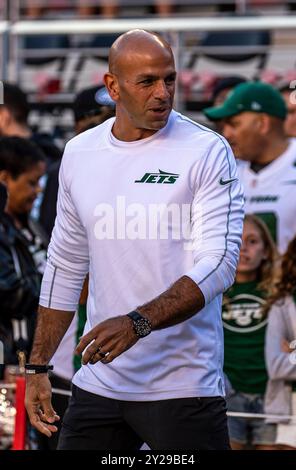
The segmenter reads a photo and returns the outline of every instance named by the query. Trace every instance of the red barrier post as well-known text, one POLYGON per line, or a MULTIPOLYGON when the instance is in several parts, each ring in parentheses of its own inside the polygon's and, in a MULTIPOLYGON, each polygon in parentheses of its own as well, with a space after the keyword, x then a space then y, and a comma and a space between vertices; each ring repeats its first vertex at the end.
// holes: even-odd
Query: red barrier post
POLYGON ((25 403, 24 405, 25 399, 25 378, 20 376, 16 378, 16 405, 15 403, 16 410, 15 423, 14 438, 12 450, 25 450, 26 430, 26 416, 25 403))
POLYGON ((12 450, 25 450, 26 438, 26 420, 25 397, 25 393, 26 383, 24 375, 25 355, 21 350, 18 354, 19 363, 20 371, 21 375, 16 378, 16 387, 15 404, 16 412, 15 421, 14 438, 12 450))

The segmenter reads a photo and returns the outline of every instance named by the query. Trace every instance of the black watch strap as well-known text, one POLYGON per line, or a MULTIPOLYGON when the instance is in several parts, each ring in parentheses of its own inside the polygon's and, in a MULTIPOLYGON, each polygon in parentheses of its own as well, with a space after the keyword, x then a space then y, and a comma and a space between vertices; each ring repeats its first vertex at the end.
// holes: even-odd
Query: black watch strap
POLYGON ((133 324, 133 327, 136 334, 139 338, 142 338, 150 334, 152 330, 152 326, 150 321, 145 317, 140 314, 140 313, 136 311, 132 311, 127 314, 127 316, 132 320, 133 324))
POLYGON ((26 364, 25 367, 25 373, 28 375, 32 375, 36 374, 47 373, 49 370, 53 370, 53 365, 48 365, 50 364, 44 365, 26 364))
POLYGON ((137 321, 142 319, 145 318, 136 311, 132 311, 128 313, 127 316, 129 316, 133 321, 137 321))

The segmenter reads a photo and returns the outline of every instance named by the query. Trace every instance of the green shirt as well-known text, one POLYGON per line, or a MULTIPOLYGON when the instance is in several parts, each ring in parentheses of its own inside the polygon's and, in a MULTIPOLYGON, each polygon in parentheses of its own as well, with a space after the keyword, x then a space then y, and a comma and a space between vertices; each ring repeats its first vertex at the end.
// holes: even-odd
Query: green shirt
POLYGON ((268 378, 265 363, 264 352, 265 336, 267 324, 267 317, 263 318, 261 306, 265 303, 263 291, 259 290, 257 281, 234 284, 224 296, 222 312, 222 316, 224 331, 224 343, 225 347, 224 370, 232 385, 235 390, 246 393, 264 394, 268 378))

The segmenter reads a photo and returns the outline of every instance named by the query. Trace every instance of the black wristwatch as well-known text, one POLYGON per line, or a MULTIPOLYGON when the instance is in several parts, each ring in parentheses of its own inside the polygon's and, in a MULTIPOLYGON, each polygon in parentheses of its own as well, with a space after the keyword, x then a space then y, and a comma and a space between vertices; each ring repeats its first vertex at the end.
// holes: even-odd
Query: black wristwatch
POLYGON ((150 334, 152 330, 152 327, 151 322, 136 311, 131 312, 126 315, 131 319, 133 323, 133 327, 136 334, 139 338, 142 338, 150 334))
POLYGON ((25 367, 25 374, 28 375, 40 374, 45 373, 49 373, 47 372, 54 369, 53 365, 46 364, 44 365, 30 364, 26 364, 25 367))

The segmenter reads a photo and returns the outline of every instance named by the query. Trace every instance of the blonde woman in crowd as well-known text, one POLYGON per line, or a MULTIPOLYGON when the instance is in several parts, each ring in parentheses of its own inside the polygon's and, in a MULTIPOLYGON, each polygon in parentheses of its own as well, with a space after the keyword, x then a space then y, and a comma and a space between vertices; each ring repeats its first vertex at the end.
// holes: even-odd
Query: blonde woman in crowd
MULTIPOLYGON (((240 256, 235 283, 224 296, 222 317, 224 329, 225 357, 224 372, 231 385, 227 403, 228 411, 250 413, 263 413, 264 395, 268 378, 264 356, 264 349, 267 318, 263 311, 269 289, 273 282, 277 253, 275 245, 264 222, 254 215, 246 215, 245 219, 240 256)), ((229 416, 228 421, 230 438, 232 449, 242 450, 251 446, 259 450, 270 450, 274 448, 275 434, 275 425, 265 423, 263 419, 233 417, 229 416)))

